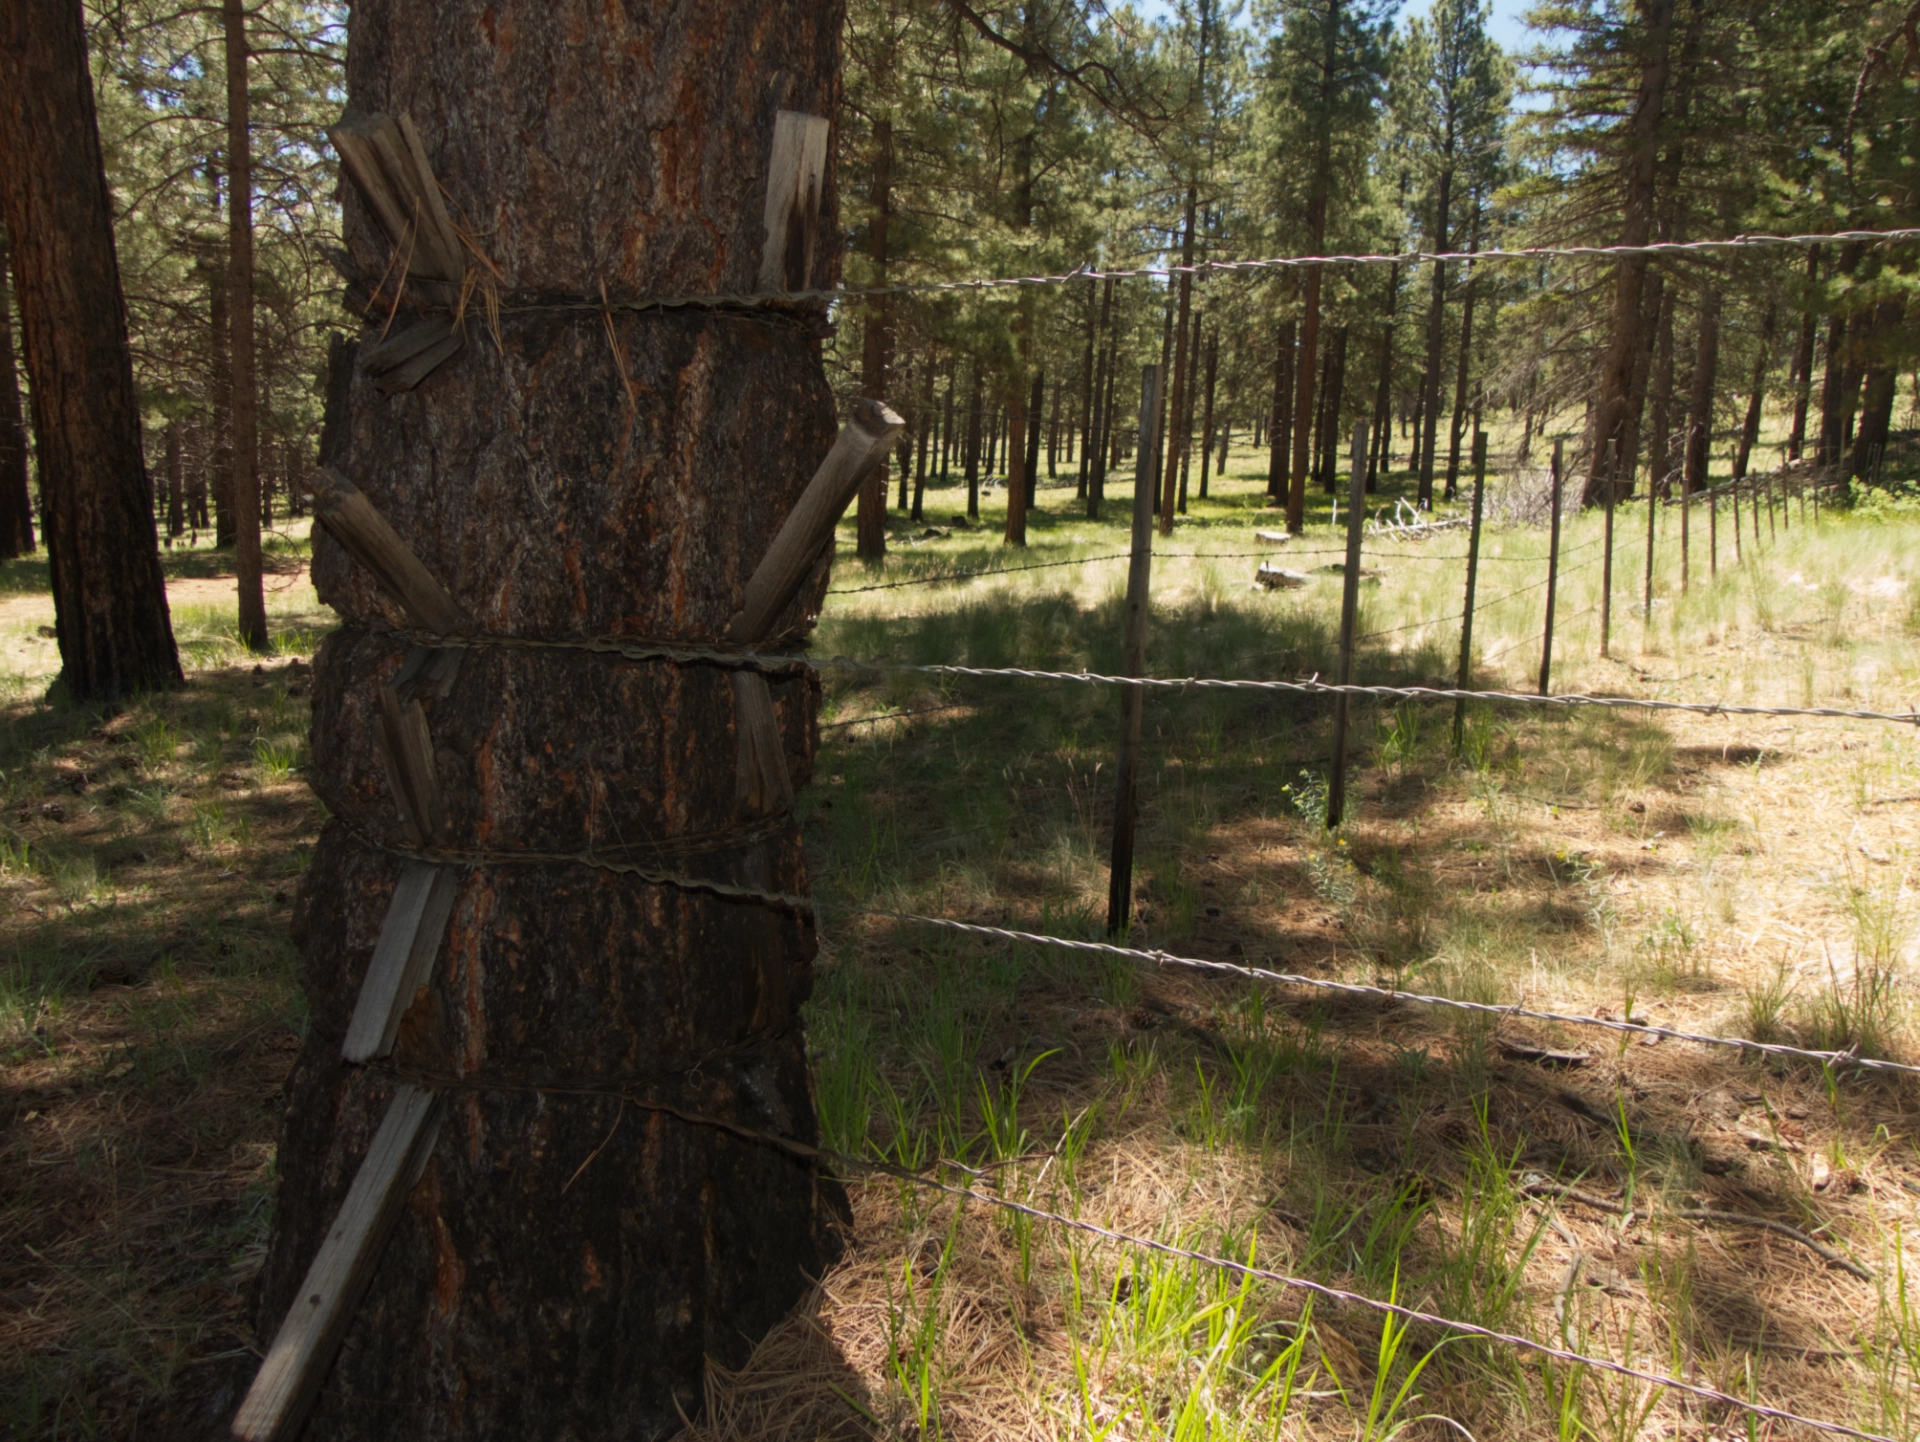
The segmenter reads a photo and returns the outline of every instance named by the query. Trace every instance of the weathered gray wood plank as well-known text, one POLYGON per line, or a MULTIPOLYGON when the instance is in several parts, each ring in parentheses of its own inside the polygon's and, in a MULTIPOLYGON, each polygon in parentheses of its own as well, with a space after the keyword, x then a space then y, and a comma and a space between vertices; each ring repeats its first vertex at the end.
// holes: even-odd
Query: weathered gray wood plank
POLYGON ((436 1093, 401 1083, 341 1206, 232 1424, 232 1435, 241 1442, 276 1442, 295 1435, 337 1351, 405 1199, 438 1135, 440 1112, 436 1093))
POLYGON ((453 868, 409 860, 399 875, 341 1052, 348 1062, 363 1063, 391 1053, 401 1020, 431 973, 459 887, 459 872, 453 868))
POLYGON ((777 115, 769 166, 764 215, 766 236, 758 282, 763 291, 807 289, 817 249, 830 126, 826 118, 782 110, 777 115))
POLYGON ((467 618, 440 583, 358 489, 336 469, 324 465, 315 471, 310 483, 317 519, 367 568, 390 598, 406 612, 413 624, 437 634, 454 634, 467 630, 467 618))

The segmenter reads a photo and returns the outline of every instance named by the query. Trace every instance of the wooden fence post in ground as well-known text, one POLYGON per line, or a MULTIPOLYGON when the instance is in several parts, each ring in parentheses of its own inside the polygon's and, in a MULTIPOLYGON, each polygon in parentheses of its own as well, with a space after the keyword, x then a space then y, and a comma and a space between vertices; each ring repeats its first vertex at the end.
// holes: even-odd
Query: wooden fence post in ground
MULTIPOLYGON (((1466 690, 1471 680, 1472 631, 1480 544, 1482 531, 1483 503, 1487 457, 1487 432, 1475 429, 1472 445, 1472 461, 1474 477, 1461 642, 1456 688, 1466 690)), ((1456 699, 1453 729, 1453 747, 1456 753, 1463 747, 1466 701, 1464 697, 1456 699)))
MULTIPOLYGON (((1148 613, 1152 539, 1161 401, 1161 368, 1154 365, 1142 367, 1140 420, 1132 515, 1131 546, 1121 676, 1143 675, 1145 636, 1148 613)), ((1132 919, 1131 885, 1136 816, 1135 787, 1143 725, 1143 688, 1131 686, 1122 689, 1122 726, 1117 758, 1117 774, 1107 933, 1124 934, 1132 919)))
POLYGON ((1609 656, 1611 607, 1611 589, 1614 555, 1614 531, 1619 449, 1618 439, 1608 440, 1608 459, 1604 473, 1606 477, 1604 529, 1603 583, 1601 606, 1601 631, 1600 654, 1603 659, 1609 656))
MULTIPOLYGON (((1363 419, 1355 423, 1350 479, 1340 643, 1337 684, 1345 686, 1352 684, 1354 642, 1360 581, 1367 429, 1369 424, 1363 419)), ((1339 827, 1344 815, 1349 709, 1349 696, 1343 692, 1336 696, 1333 726, 1333 754, 1328 786, 1326 825, 1329 830, 1339 827)))
POLYGON ((1564 443, 1556 440, 1550 470, 1550 489, 1551 519, 1549 565, 1547 579, 1543 646, 1538 688, 1541 695, 1549 694, 1550 673, 1555 611, 1561 523, 1564 443))

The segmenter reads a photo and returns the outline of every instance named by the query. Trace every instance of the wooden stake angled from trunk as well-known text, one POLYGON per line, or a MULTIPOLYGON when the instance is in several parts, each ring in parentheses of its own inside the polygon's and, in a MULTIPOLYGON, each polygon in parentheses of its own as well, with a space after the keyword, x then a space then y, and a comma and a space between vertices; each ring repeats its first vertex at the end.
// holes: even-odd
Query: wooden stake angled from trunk
POLYGON ((238 1442, 274 1442, 295 1436, 342 1341, 389 1233, 437 1140, 441 1111, 436 1093, 401 1082, 337 1215, 230 1428, 238 1442))
POLYGON ((433 744, 424 709, 418 700, 403 700, 394 686, 384 686, 380 692, 380 718, 377 732, 378 748, 404 829, 415 848, 431 845, 439 839, 445 816, 434 764, 433 744))
POLYGON ((360 1064, 391 1053, 402 1018, 430 974, 460 886, 457 869, 409 860, 397 880, 342 1048, 343 1059, 360 1064))
POLYGON ((404 611, 413 624, 436 635, 456 635, 471 629, 468 619, 448 593, 361 492, 336 469, 324 465, 315 472, 310 483, 316 517, 371 574, 390 599, 404 611))
MULTIPOLYGON (((1337 681, 1342 687, 1351 684, 1360 577, 1365 498, 1365 477, 1368 423, 1365 419, 1355 422, 1351 463, 1339 659, 1337 681)), ((1336 697, 1333 727, 1333 754, 1328 784, 1326 826, 1331 831, 1340 825, 1344 815, 1349 703, 1349 696, 1343 692, 1336 697)))

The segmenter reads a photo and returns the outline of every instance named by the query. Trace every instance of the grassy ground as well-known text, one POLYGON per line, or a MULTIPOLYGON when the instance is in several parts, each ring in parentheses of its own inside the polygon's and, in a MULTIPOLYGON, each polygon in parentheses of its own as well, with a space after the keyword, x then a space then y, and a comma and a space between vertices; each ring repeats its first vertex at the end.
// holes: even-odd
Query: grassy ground
MULTIPOLYGON (((1709 1383, 1904 1439, 1920 1435, 1920 1318, 1908 1278, 1920 1177, 1915 1086, 1749 1062, 1732 1052, 1468 1018, 969 941, 869 914, 882 907, 1084 937, 1102 931, 1118 698, 1089 686, 829 674, 820 765, 802 806, 826 919, 811 1034, 822 1123, 835 1145, 912 1164, 961 1158, 1009 1196, 1709 1383), (1814 1231, 1874 1274, 1864 1283, 1782 1235, 1677 1216, 1702 1204, 1814 1231), (1542 1194, 1541 1181, 1573 1184, 1630 1214, 1542 1194), (1548 1067, 1527 1047, 1585 1054, 1548 1067)), ((1359 707, 1349 821, 1332 841, 1323 830, 1326 706, 1301 699, 1175 692, 1148 703, 1135 942, 1180 953, 1461 995, 1914 1055, 1912 874, 1920 760, 1906 731, 1863 723, 1473 710, 1457 754, 1446 709, 1359 707)), ((211 1360, 248 1345, 232 1326, 266 1226, 277 1087, 302 1027, 286 901, 320 817, 301 783, 305 656, 325 618, 293 569, 274 604, 291 646, 259 667, 232 644, 228 605, 175 604, 191 685, 109 717, 42 701, 52 656, 31 572, 0 576, 0 646, 9 666, 0 934, 0 1415, 18 1437, 130 1436, 211 1360)), ((715 1375, 699 1437, 1789 1437, 1606 1376, 1380 1326, 1377 1316, 1069 1237, 885 1183, 855 1187, 858 1226, 846 1258, 738 1376, 715 1375)), ((1637 608, 1645 510, 1620 511, 1612 660, 1598 657, 1599 518, 1568 520, 1554 689, 1907 709, 1920 694, 1919 520, 1763 517, 1735 560, 1724 511, 1716 577, 1697 542, 1684 595, 1663 512, 1652 618, 1637 608)), ((1126 482, 1099 524, 1081 520, 1070 490, 1043 490, 1027 554, 1005 551, 993 497, 977 531, 953 526, 964 492, 931 492, 926 525, 896 523, 885 567, 838 566, 815 652, 1063 669, 1116 667, 1125 563, 1111 560, 938 585, 853 590, 945 571, 1124 552, 1126 482)), ((1307 537, 1272 547, 1252 535, 1274 521, 1239 462, 1215 498, 1195 503, 1157 559, 1148 667, 1157 674, 1296 677, 1331 668, 1340 581, 1324 497, 1307 537), (1262 552, 1310 577, 1299 590, 1257 590, 1252 556, 1171 556, 1262 552)), ((1360 678, 1436 682, 1454 674, 1464 535, 1370 546, 1360 678)), ((1505 525, 1487 536, 1475 683, 1529 690, 1537 678, 1544 533, 1505 525)), ((1498 514, 1531 483, 1502 478, 1498 514)))

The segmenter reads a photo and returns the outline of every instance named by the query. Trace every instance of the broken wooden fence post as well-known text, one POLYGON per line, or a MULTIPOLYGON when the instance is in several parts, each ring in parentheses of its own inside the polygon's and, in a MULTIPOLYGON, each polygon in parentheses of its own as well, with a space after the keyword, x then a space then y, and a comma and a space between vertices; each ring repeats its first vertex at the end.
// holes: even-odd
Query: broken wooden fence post
MULTIPOLYGON (((1476 429, 1473 436, 1472 455, 1474 478, 1460 652, 1456 689, 1467 690, 1471 680, 1472 632, 1482 523, 1488 437, 1485 431, 1476 429)), ((1463 746, 1466 699, 1456 698, 1453 728, 1453 748, 1457 754, 1463 746)))
POLYGON ((401 1082, 341 1206, 233 1422, 232 1435, 241 1442, 278 1442, 296 1435, 345 1333, 387 1238, 437 1138, 441 1110, 437 1093, 401 1082))
MULTIPOLYGON (((1360 581, 1367 422, 1363 419, 1355 424, 1350 480, 1337 685, 1344 687, 1352 683, 1354 644, 1360 581)), ((1344 816, 1349 709, 1349 696, 1343 691, 1335 697, 1332 761, 1328 784, 1325 826, 1330 830, 1339 827, 1344 816)))
POLYGON ((1542 656, 1539 677, 1539 695, 1549 695, 1550 672, 1556 599, 1562 500, 1563 442, 1556 440, 1554 448, 1550 473, 1550 489, 1551 523, 1542 656))
MULTIPOLYGON (((1136 452, 1130 559, 1120 675, 1136 678, 1145 672, 1145 636, 1148 614, 1154 503, 1156 499, 1162 379, 1159 366, 1142 366, 1138 448, 1136 452)), ((1108 934, 1123 934, 1132 920, 1131 884, 1136 818, 1136 777, 1142 740, 1144 694, 1141 686, 1122 687, 1122 725, 1116 765, 1116 790, 1107 927, 1108 934)))

